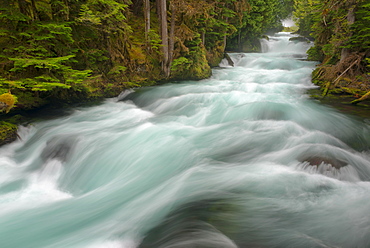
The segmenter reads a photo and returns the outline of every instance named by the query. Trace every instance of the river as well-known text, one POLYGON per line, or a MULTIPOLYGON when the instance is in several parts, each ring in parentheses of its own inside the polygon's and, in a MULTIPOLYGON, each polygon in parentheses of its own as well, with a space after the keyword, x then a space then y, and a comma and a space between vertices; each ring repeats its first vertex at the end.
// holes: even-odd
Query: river
POLYGON ((174 248, 287 247, 370 247, 370 121, 355 118, 323 105, 308 96, 307 90, 314 88, 310 76, 316 62, 305 61, 305 52, 311 44, 289 42, 289 33, 279 33, 262 42, 264 53, 230 53, 235 64, 233 68, 223 61, 210 79, 199 81, 187 81, 128 91, 116 98, 108 99, 100 105, 74 108, 68 114, 37 122, 27 127, 20 127, 20 139, 0 149, 0 248, 116 248, 169 247, 174 248))

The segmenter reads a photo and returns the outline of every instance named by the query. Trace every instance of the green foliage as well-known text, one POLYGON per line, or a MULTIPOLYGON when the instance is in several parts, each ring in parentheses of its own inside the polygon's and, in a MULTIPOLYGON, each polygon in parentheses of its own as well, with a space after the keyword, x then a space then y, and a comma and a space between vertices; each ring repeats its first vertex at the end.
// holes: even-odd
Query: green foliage
POLYGON ((150 43, 149 44, 150 48, 158 52, 160 50, 161 44, 161 40, 159 34, 152 29, 149 32, 148 36, 149 38, 150 43))
MULTIPOLYGON (((38 92, 45 92, 44 97, 52 95, 60 89, 73 89, 73 91, 85 91, 90 88, 84 83, 88 77, 94 73, 103 72, 110 69, 105 62, 111 59, 104 48, 104 44, 95 44, 104 32, 113 35, 126 32, 126 25, 124 12, 128 5, 120 1, 109 0, 77 2, 73 0, 63 1, 52 0, 48 2, 41 0, 35 0, 35 7, 25 0, 22 10, 14 0, 6 0, 5 4, 0 4, 0 22, 1 26, 0 37, 0 76, 1 93, 10 90, 19 96, 26 97, 25 92, 31 92, 29 98, 38 98, 38 92)), ((20 103, 25 102, 20 98, 20 103)))
POLYGON ((300 33, 310 34, 315 40, 315 46, 308 50, 308 58, 312 60, 318 60, 323 62, 313 73, 314 82, 324 88, 324 95, 329 94, 348 94, 355 95, 363 91, 368 91, 370 83, 368 78, 369 68, 367 63, 370 45, 370 5, 368 1, 362 0, 345 0, 341 1, 331 0, 324 1, 312 0, 295 0, 295 16, 300 26, 300 33))
POLYGON ((299 25, 299 33, 306 36, 311 35, 315 38, 315 44, 321 47, 326 57, 332 61, 339 58, 342 48, 347 48, 359 50, 365 50, 370 47, 370 20, 369 16, 370 10, 370 4, 362 0, 349 0, 339 1, 329 0, 324 2, 317 0, 294 0, 295 5, 294 16, 299 25), (350 24, 348 18, 355 20, 353 24, 350 24), (353 14, 353 18, 349 17, 354 10, 358 10, 353 14))
POLYGON ((324 59, 324 55, 321 47, 319 46, 314 46, 312 47, 307 51, 308 57, 307 59, 313 61, 322 61, 324 59))
POLYGON ((185 71, 189 69, 192 63, 188 59, 184 57, 181 57, 176 59, 172 62, 171 71, 177 72, 178 75, 179 70, 181 72, 185 71))
POLYGON ((198 33, 193 33, 192 39, 186 40, 182 45, 187 48, 181 52, 179 57, 175 58, 172 63, 171 72, 172 78, 177 79, 192 79, 197 80, 209 77, 211 74, 211 69, 208 64, 208 62, 206 58, 205 49, 198 33))
POLYGON ((236 26, 239 32, 235 32, 228 40, 228 50, 245 51, 255 51, 259 50, 259 43, 258 39, 264 34, 269 31, 275 32, 283 29, 281 21, 289 16, 292 10, 292 0, 249 0, 248 3, 249 8, 244 10, 240 23, 236 26))
POLYGON ((121 32, 124 28, 129 29, 131 28, 126 24, 125 19, 126 21, 125 10, 129 6, 119 0, 87 0, 86 4, 82 4, 80 9, 79 18, 76 20, 87 25, 102 26, 104 27, 106 32, 117 32, 121 30, 121 32))
POLYGON ((312 26, 314 23, 315 14, 313 14, 317 12, 317 6, 321 5, 320 4, 320 1, 316 0, 294 0, 294 5, 293 18, 299 28, 298 33, 302 35, 303 36, 310 36, 312 31, 312 26))
POLYGON ((358 50, 364 51, 370 48, 370 3, 363 2, 358 8, 355 14, 356 18, 356 19, 355 23, 351 25, 350 30, 353 34, 350 38, 346 44, 347 49, 348 48, 355 49, 360 49, 358 50))
POLYGON ((109 74, 120 74, 126 71, 127 69, 127 68, 123 66, 118 65, 114 67, 109 71, 109 74))
MULTIPOLYGON (((110 95, 124 88, 152 84, 154 80, 162 79, 161 70, 162 44, 155 5, 156 1, 150 1, 151 9, 151 29, 144 35, 144 14, 139 0, 30 0, 23 1, 4 0, 0 3, 0 93, 7 93, 9 90, 19 98, 18 106, 25 108, 35 107, 45 103, 44 99, 76 97, 79 91, 83 96, 87 91, 96 96, 100 94, 110 95)), ((170 62, 172 78, 181 79, 200 79, 210 76, 211 70, 209 64, 216 66, 223 56, 226 44, 229 48, 237 48, 242 39, 251 47, 257 47, 256 40, 267 30, 279 27, 281 19, 286 18, 291 11, 292 0, 184 0, 178 1, 168 0, 168 22, 174 25, 173 44, 173 51, 170 62)))
POLYGON ((3 38, 0 42, 0 47, 3 48, 1 55, 1 62, 6 65, 7 70, 0 71, 3 76, 0 81, 1 85, 3 89, 39 91, 50 91, 56 88, 69 88, 74 85, 82 83, 90 74, 91 70, 76 70, 71 67, 75 62, 75 56, 77 49, 73 48, 74 40, 72 36, 72 23, 68 22, 58 23, 50 20, 46 21, 31 20, 22 14, 19 10, 11 6, 4 8, 0 20, 1 24, 11 22, 15 25, 8 25, 1 34, 3 38), (10 17, 18 16, 23 17, 15 19, 10 17))

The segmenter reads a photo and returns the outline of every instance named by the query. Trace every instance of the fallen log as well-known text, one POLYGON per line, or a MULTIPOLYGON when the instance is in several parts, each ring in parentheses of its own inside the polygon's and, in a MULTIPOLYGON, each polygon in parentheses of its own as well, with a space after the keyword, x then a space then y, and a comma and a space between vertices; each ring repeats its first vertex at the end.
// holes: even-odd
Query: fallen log
POLYGON ((351 104, 355 105, 361 102, 366 100, 366 99, 370 98, 370 91, 367 92, 367 93, 362 96, 362 97, 351 102, 351 104))

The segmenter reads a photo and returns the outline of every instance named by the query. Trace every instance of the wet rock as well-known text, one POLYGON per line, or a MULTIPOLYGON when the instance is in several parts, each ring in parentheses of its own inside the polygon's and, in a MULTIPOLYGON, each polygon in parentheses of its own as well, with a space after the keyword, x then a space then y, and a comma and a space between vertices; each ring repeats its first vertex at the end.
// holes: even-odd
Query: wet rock
POLYGON ((76 142, 76 138, 70 137, 66 138, 60 137, 54 137, 53 139, 48 141, 46 146, 42 152, 41 154, 41 158, 45 161, 49 159, 57 159, 63 162, 67 160, 69 158, 71 150, 76 142))
POLYGON ((310 43, 310 40, 305 37, 300 36, 298 37, 293 37, 289 39, 289 41, 298 42, 305 42, 310 43))
POLYGON ((135 92, 133 89, 129 89, 127 90, 123 90, 125 91, 121 92, 117 98, 117 101, 123 101, 127 100, 126 98, 131 94, 135 92))
POLYGON ((343 161, 339 160, 335 158, 331 158, 319 156, 312 156, 310 157, 300 158, 299 161, 303 163, 303 162, 307 162, 311 165, 314 166, 318 166, 322 164, 322 163, 326 164, 330 164, 333 167, 337 169, 339 169, 347 165, 347 163, 343 161))
POLYGON ((230 54, 224 53, 224 57, 227 61, 230 66, 234 67, 234 63, 230 56, 228 55, 230 54))

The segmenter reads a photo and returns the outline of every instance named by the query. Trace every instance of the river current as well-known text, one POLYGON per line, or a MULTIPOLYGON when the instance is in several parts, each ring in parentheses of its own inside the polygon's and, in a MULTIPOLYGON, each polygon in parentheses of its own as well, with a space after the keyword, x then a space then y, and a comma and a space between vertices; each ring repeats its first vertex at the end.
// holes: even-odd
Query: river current
POLYGON ((262 42, 264 53, 236 53, 230 54, 236 66, 230 67, 224 60, 209 79, 200 81, 187 81, 128 91, 97 106, 75 108, 69 114, 37 122, 27 127, 20 127, 20 140, 0 148, 0 248, 122 248, 158 247, 184 248, 279 247, 283 248, 316 247, 370 247, 370 126, 368 120, 358 119, 321 104, 309 97, 307 91, 315 87, 311 82, 311 74, 316 62, 305 61, 305 53, 311 44, 300 42, 296 43, 289 41, 290 33, 280 33, 262 42))

